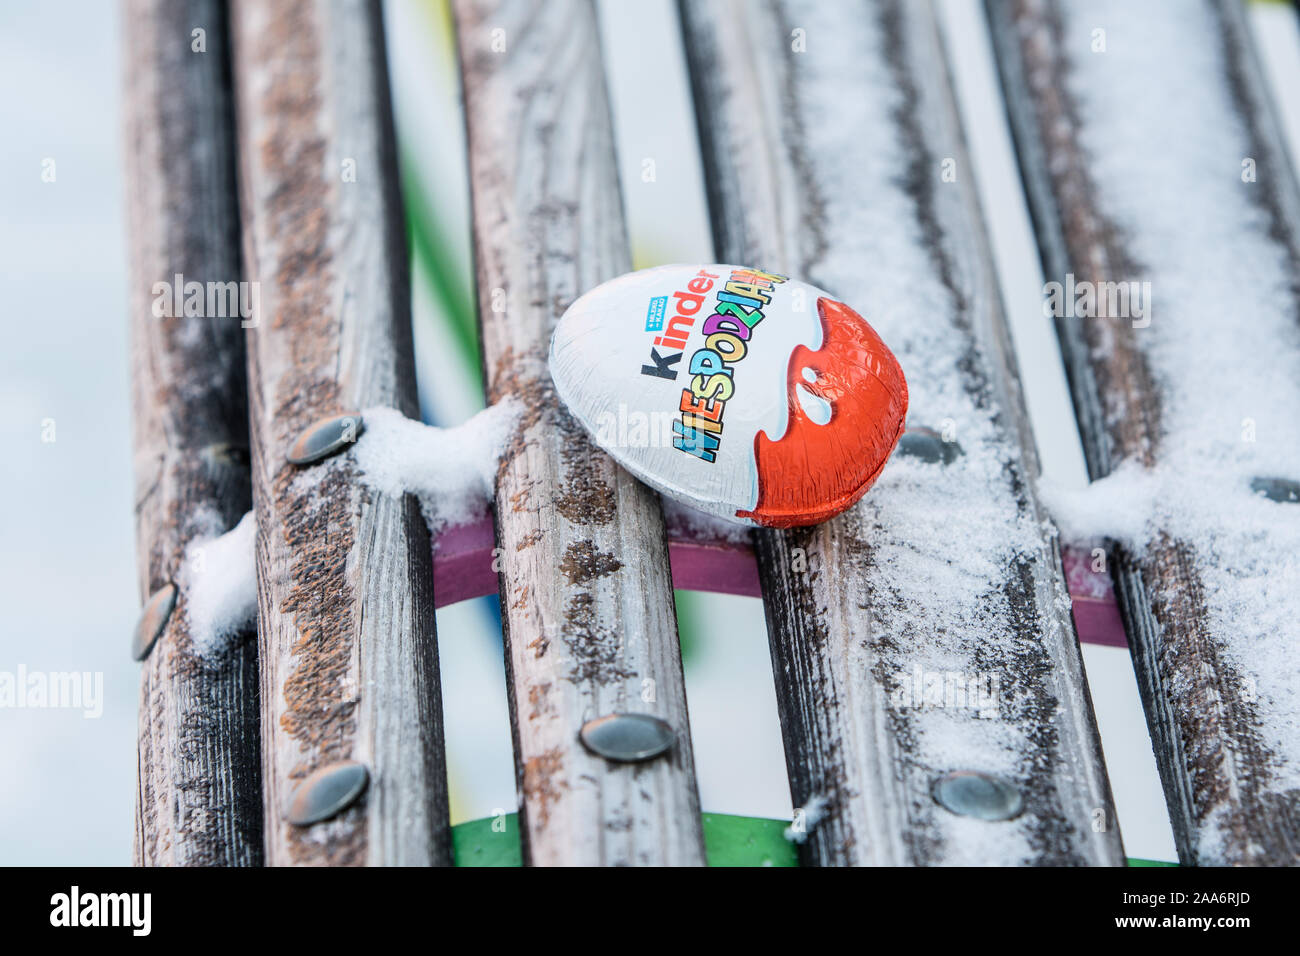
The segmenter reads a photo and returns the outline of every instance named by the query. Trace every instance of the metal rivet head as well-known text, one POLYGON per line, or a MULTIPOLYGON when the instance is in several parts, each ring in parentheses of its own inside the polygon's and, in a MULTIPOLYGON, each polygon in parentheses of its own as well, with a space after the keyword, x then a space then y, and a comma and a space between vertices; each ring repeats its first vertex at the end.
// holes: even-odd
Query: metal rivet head
POLYGON ((1300 503, 1300 482, 1291 479, 1276 477, 1256 477, 1251 479, 1250 486, 1252 492, 1263 496, 1275 502, 1284 503, 1300 503))
POLYGON ((590 720, 580 730, 580 739, 588 750, 611 761, 634 762, 651 759, 669 750, 675 742, 676 735, 671 725, 659 718, 647 714, 617 713, 590 720))
POLYGON ((933 800, 955 814, 990 821, 1011 820, 1023 811, 1023 801, 1020 791, 1015 785, 995 776, 975 771, 957 771, 945 775, 936 780, 932 787, 933 800))
POLYGON ((951 464, 956 458, 964 453, 960 445, 955 441, 944 440, 940 433, 928 427, 910 428, 900 437, 896 453, 908 457, 914 457, 929 463, 951 464))
POLYGON ((135 629, 132 646, 133 660, 143 661, 149 654, 162 633, 175 606, 177 597, 177 588, 169 582, 151 595, 143 608, 135 629))
POLYGON ((287 818, 292 825, 305 826, 331 818, 351 806, 367 788, 369 777, 367 769, 363 764, 353 761, 342 761, 318 769, 303 779, 294 792, 288 809, 287 818))
POLYGON ((345 449, 360 437, 364 429, 364 423, 359 413, 345 413, 318 420, 302 432, 288 452, 288 462, 297 465, 310 464, 331 456, 345 449))

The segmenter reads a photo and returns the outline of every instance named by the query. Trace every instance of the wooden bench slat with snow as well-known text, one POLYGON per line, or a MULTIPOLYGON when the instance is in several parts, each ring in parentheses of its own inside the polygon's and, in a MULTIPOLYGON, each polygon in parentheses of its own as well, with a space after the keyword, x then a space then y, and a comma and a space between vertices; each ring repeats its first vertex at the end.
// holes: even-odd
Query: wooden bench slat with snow
POLYGON ((1094 487, 1076 503, 1078 531, 1117 539, 1116 581, 1182 862, 1190 864, 1294 864, 1300 856, 1300 670, 1295 662, 1300 614, 1300 508, 1254 493, 1252 482, 1300 479, 1300 238, 1300 201, 1252 46, 1240 3, 1065 3, 1046 0, 991 0, 988 9, 1049 283, 1056 282, 1058 324, 1094 487))
POLYGON ((1046 532, 1031 484, 1038 467, 986 248, 931 6, 914 0, 865 4, 745 3, 718 0, 681 4, 719 259, 804 277, 861 310, 900 357, 911 392, 910 424, 948 430, 965 453, 946 466, 896 455, 867 497, 842 517, 812 528, 756 535, 793 799, 809 816, 803 861, 824 864, 1123 864, 1123 858, 1055 540, 1046 532), (946 775, 964 770, 990 774, 1012 785, 1024 807, 1012 820, 993 822, 951 813, 933 798, 946 775), (972 699, 946 701, 944 683, 954 674, 969 681, 972 699), (958 175, 955 183, 943 179, 947 160, 958 175), (937 676, 941 700, 927 700, 937 676))
POLYGON ((450 861, 447 794, 428 532, 415 496, 379 493, 361 483, 353 455, 339 455, 300 469, 285 456, 303 429, 328 415, 385 406, 416 416, 408 276, 379 3, 350 0, 327 4, 296 0, 274 4, 234 3, 232 24, 246 270, 260 286, 263 321, 248 332, 262 700, 267 863, 442 864, 450 861), (370 773, 366 798, 327 822, 300 828, 285 816, 296 785, 310 773, 342 761, 362 762, 370 773))
POLYGON ((223 6, 207 0, 178 4, 156 0, 133 0, 126 6, 133 28, 125 32, 127 183, 129 221, 137 546, 141 592, 145 598, 172 584, 178 588, 176 606, 143 665, 139 714, 137 820, 133 860, 139 865, 257 865, 263 859, 256 643, 250 625, 227 637, 224 647, 212 647, 205 616, 190 598, 196 548, 234 526, 251 506, 241 317, 195 317, 176 312, 174 282, 228 282, 239 278, 239 229, 231 107, 225 64, 223 6), (189 36, 194 28, 207 31, 207 54, 192 55, 189 36))
POLYGON ((495 503, 502 611, 525 862, 536 864, 702 864, 704 851, 663 517, 657 496, 597 449, 557 399, 546 363, 550 334, 560 315, 579 294, 630 268, 607 96, 593 6, 587 1, 545 3, 456 0, 454 6, 466 107, 480 325, 488 400, 517 400, 524 416, 499 469, 495 503), (648 763, 616 765, 585 751, 578 737, 583 722, 615 712, 649 713, 669 722, 677 738, 673 751, 648 763))

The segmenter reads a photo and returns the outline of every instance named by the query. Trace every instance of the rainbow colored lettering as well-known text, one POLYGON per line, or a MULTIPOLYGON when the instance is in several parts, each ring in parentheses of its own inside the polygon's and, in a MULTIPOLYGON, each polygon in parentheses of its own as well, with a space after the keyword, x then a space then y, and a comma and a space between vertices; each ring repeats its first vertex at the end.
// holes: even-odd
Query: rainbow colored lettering
MULTIPOLYGON (((728 279, 717 292, 715 310, 703 321, 704 346, 693 353, 689 363, 690 387, 683 390, 679 407, 680 417, 673 422, 674 447, 710 463, 714 462, 720 445, 726 403, 735 395, 734 366, 745 357, 753 330, 764 317, 763 308, 770 304, 773 285, 786 282, 787 277, 750 269, 733 270, 728 279)), ((683 349, 704 299, 720 276, 701 270, 688 284, 688 293, 674 293, 678 312, 656 344, 683 349)))

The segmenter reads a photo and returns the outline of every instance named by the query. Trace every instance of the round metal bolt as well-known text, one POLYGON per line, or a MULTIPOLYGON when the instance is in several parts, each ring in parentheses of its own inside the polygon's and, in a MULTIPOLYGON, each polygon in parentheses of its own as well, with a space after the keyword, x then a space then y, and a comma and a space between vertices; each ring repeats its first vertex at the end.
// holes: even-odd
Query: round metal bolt
POLYGON ((360 437, 364 429, 364 423, 359 413, 344 413, 319 420, 304 430, 291 447, 287 456, 289 462, 296 465, 310 464, 331 456, 345 449, 360 437))
POLYGON ((1256 477, 1251 479, 1250 486, 1252 492, 1263 496, 1275 502, 1284 503, 1300 503, 1300 482, 1290 479, 1278 477, 1256 477))
POLYGON ((928 463, 952 464, 964 451, 957 442, 944 440, 940 433, 928 427, 910 428, 900 437, 896 451, 900 455, 917 458, 928 463))
POLYGON ((294 792, 288 809, 287 818, 292 825, 305 826, 331 818, 351 806, 367 788, 369 779, 367 768, 363 764, 353 761, 341 761, 318 769, 303 779, 294 792))
POLYGON ((1023 809, 1023 799, 1017 786, 996 776, 975 771, 956 771, 938 778, 932 786, 932 796, 935 801, 954 814, 990 821, 1009 820, 1019 815, 1023 809))
POLYGON ((666 721, 648 714, 628 713, 615 713, 587 721, 580 730, 580 739, 588 750, 611 761, 622 762, 637 762, 651 759, 671 749, 676 739, 675 731, 666 721))
POLYGON ((143 661, 149 654, 164 630, 177 601, 177 588, 169 582, 151 595, 145 605, 138 620, 133 637, 132 648, 133 660, 143 661))

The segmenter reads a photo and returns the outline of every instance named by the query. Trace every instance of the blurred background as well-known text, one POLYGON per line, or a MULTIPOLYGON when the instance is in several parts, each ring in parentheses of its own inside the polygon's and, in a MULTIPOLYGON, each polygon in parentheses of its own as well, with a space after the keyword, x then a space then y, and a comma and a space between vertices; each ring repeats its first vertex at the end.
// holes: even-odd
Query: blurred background
MULTIPOLYGON (((120 96, 119 6, 94 0, 13 0, 0 5, 0 82, 5 146, 0 152, 0 333, 0 429, 6 460, 0 471, 0 671, 77 671, 103 675, 101 711, 0 708, 0 864, 129 864, 135 784, 138 665, 130 660, 129 639, 139 610, 133 538, 120 96)), ((415 336, 422 416, 433 425, 456 425, 482 406, 469 245, 467 178, 451 19, 445 0, 386 0, 384 6, 410 239, 415 336)), ((675 5, 669 0, 598 0, 634 265, 712 261, 713 255, 675 5), (645 158, 655 160, 654 182, 641 178, 645 158)), ((1040 307, 1043 281, 1000 101, 982 12, 976 0, 939 0, 941 18, 1045 473, 1058 484, 1079 486, 1087 481, 1054 334, 1040 307)), ((679 591, 677 605, 703 810, 789 820, 791 810, 760 600, 679 591)), ((516 809, 498 606, 490 596, 437 612, 453 824, 516 809)), ((1175 860, 1167 816, 1127 650, 1085 645, 1084 656, 1127 854, 1150 860, 1175 860)), ((1291 4, 1255 2, 1250 9, 1273 85, 1300 89, 1300 30, 1291 4)), ((1283 116, 1293 157, 1300 156, 1300 115, 1283 116)))

